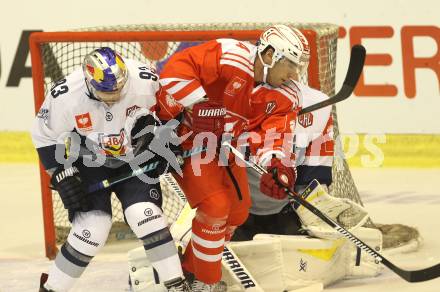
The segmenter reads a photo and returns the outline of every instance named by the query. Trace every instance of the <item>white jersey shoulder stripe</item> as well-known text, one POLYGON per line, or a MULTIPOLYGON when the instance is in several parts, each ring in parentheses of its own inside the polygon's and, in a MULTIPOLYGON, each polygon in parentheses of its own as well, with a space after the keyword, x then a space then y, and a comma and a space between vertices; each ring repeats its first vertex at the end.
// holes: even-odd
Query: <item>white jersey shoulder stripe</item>
POLYGON ((180 99, 179 102, 180 103, 185 107, 188 107, 197 102, 205 96, 206 96, 206 93, 201 85, 199 87, 186 96, 180 99))
POLYGON ((166 86, 171 83, 173 82, 190 81, 191 81, 191 80, 179 78, 161 78, 159 81, 162 86, 166 86))
POLYGON ((250 66, 246 63, 242 62, 242 60, 232 57, 233 58, 229 58, 229 56, 225 57, 222 57, 220 60, 220 64, 222 64, 222 61, 229 61, 236 62, 242 65, 248 69, 248 70, 253 72, 253 66, 250 66))
POLYGON ((253 70, 251 70, 246 66, 243 64, 233 60, 226 60, 222 59, 224 60, 220 60, 220 64, 223 65, 229 65, 233 67, 235 67, 243 71, 252 77, 254 77, 254 73, 253 70))
POLYGON ((187 80, 178 82, 177 84, 171 87, 166 90, 170 95, 174 94, 179 91, 193 81, 194 79, 192 80, 187 80))
POLYGON ((223 58, 234 59, 236 60, 244 63, 250 67, 254 68, 254 64, 248 59, 249 55, 246 56, 244 55, 231 52, 226 52, 221 56, 221 60, 223 58))
POLYGON ((254 66, 253 65, 249 65, 249 63, 244 62, 243 59, 239 58, 236 56, 229 54, 227 55, 225 55, 220 58, 220 62, 222 62, 224 60, 234 61, 239 63, 246 67, 251 71, 253 71, 254 66))

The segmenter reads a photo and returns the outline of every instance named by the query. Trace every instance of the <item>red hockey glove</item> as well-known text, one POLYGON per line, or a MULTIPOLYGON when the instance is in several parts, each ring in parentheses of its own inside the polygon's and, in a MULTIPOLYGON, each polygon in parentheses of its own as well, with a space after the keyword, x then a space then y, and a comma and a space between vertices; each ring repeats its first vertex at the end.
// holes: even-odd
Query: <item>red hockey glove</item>
POLYGON ((288 167, 282 164, 281 160, 277 158, 272 158, 270 164, 267 168, 268 173, 262 175, 260 181, 260 191, 266 195, 273 198, 282 200, 286 198, 287 194, 284 188, 292 189, 293 186, 296 180, 296 167, 288 167))
POLYGON ((221 104, 210 101, 206 101, 195 104, 192 109, 193 129, 194 133, 209 132, 213 132, 218 138, 223 134, 225 121, 226 112, 226 108, 221 104))

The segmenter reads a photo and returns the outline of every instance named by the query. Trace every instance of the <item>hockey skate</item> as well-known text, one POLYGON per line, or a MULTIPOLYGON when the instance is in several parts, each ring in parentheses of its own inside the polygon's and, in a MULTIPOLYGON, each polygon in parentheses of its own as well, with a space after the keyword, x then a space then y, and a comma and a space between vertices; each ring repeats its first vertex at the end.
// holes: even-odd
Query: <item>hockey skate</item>
POLYGON ((164 284, 167 289, 167 291, 172 292, 191 292, 190 287, 185 278, 178 277, 178 278, 173 279, 165 282, 164 284))
POLYGON ((218 282, 213 284, 207 284, 195 279, 192 283, 191 287, 191 291, 196 292, 226 292, 227 290, 227 286, 225 282, 221 281, 218 282))
POLYGON ((40 279, 40 285, 39 292, 54 292, 53 290, 49 290, 44 287, 44 285, 46 282, 48 278, 48 274, 44 273, 42 273, 40 279))

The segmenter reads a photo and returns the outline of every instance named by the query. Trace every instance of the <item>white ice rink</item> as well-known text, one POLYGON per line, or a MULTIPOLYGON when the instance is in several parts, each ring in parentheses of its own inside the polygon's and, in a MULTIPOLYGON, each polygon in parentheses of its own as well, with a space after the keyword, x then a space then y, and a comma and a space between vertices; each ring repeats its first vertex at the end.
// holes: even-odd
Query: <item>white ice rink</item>
MULTIPOLYGON (((397 265, 407 269, 415 269, 430 266, 440 262, 440 191, 438 186, 440 181, 440 169, 354 169, 352 172, 366 207, 376 223, 401 223, 417 227, 424 238, 424 244, 418 252, 404 255, 390 256, 389 259, 397 265)), ((0 164, 0 235, 0 292, 21 291, 38 291, 39 277, 42 272, 46 272, 50 263, 44 256, 42 218, 38 171, 37 164, 0 164)), ((139 245, 136 241, 123 245, 108 245, 93 261, 78 282, 73 291, 105 291, 109 292, 126 291, 128 274, 126 259, 126 250, 139 245)), ((414 284, 408 283, 386 269, 382 275, 374 279, 344 281, 327 288, 326 291, 353 291, 368 292, 372 291, 427 292, 440 292, 440 279, 414 284)))

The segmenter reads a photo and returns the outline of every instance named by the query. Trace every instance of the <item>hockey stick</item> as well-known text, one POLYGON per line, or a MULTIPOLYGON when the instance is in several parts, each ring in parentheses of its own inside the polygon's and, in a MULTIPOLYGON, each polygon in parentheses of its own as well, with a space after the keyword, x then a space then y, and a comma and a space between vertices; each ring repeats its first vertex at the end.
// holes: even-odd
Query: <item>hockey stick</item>
MULTIPOLYGON (((302 194, 297 195, 286 189, 290 199, 303 206, 314 214, 353 243, 358 247, 366 252, 405 280, 409 282, 421 282, 431 280, 440 277, 440 264, 435 265, 424 269, 416 270, 405 270, 398 267, 388 260, 382 255, 366 244, 343 227, 323 213, 318 209, 303 198, 305 196, 312 190, 311 183, 302 194)), ((254 162, 246 160, 244 155, 228 142, 224 142, 223 145, 229 148, 233 154, 254 170, 261 175, 267 173, 266 169, 254 162)))
POLYGON ((348 98, 352 93, 357 83, 362 71, 364 64, 366 53, 365 48, 361 45, 356 45, 352 47, 348 70, 347 71, 345 79, 341 88, 337 94, 324 101, 317 103, 307 107, 300 110, 298 114, 299 115, 311 112, 327 106, 335 104, 348 98))
MULTIPOLYGON (((96 191, 108 188, 118 183, 139 175, 156 169, 159 163, 158 161, 154 161, 156 162, 149 163, 144 166, 127 173, 111 178, 109 178, 88 186, 87 191, 88 193, 92 193, 96 191)), ((207 151, 207 147, 203 146, 199 146, 183 152, 182 159, 207 151)))

